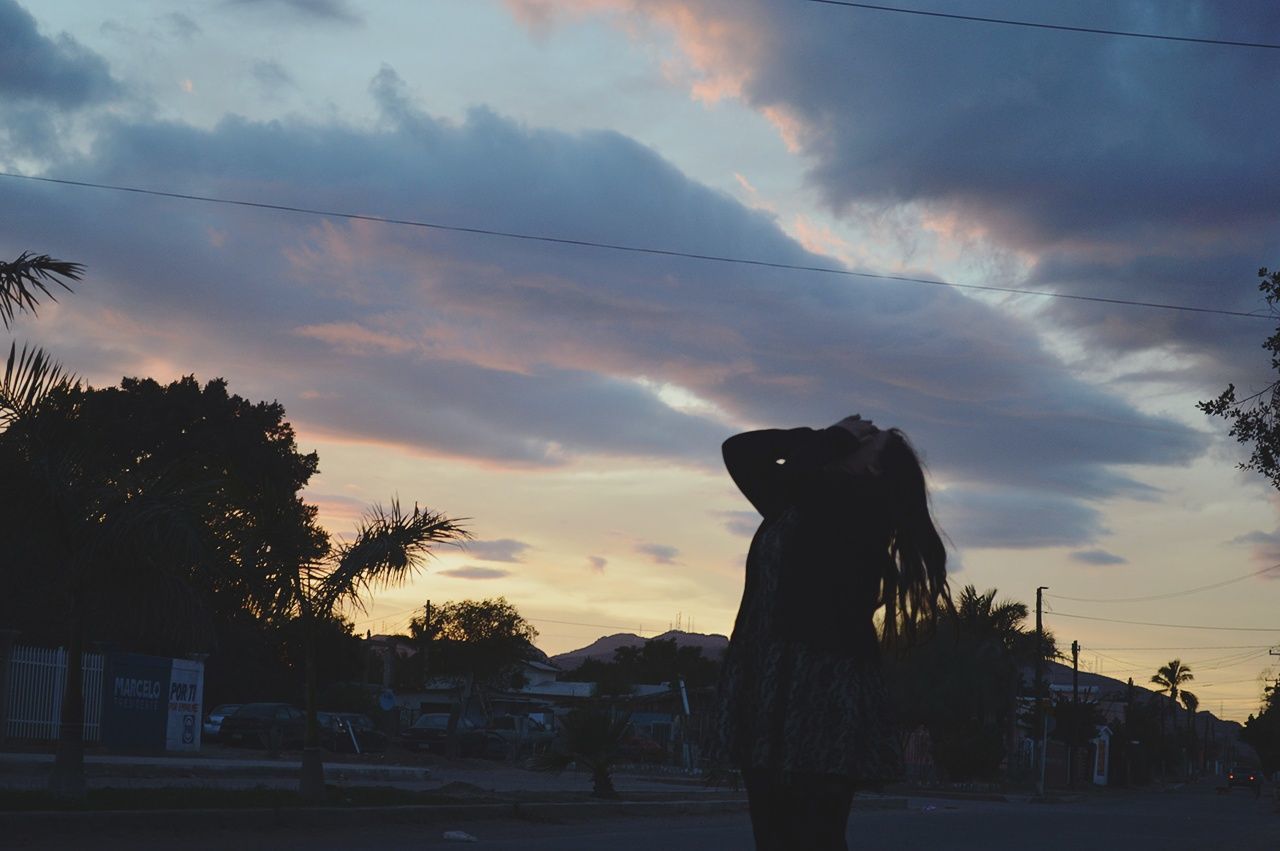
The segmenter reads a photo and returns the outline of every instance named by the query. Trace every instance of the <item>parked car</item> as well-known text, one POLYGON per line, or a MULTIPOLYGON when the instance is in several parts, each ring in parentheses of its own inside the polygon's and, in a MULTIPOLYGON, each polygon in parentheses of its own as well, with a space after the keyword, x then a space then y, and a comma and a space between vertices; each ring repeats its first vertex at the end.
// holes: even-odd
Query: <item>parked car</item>
POLYGON ((361 753, 385 750, 388 738, 384 733, 376 729, 376 725, 368 715, 356 713, 325 711, 318 711, 317 715, 320 743, 326 749, 338 752, 351 752, 355 750, 352 739, 353 733, 361 753))
POLYGON ((666 762, 668 758, 667 750, 658 742, 648 737, 632 735, 622 741, 619 748, 620 761, 635 764, 660 764, 666 762))
POLYGON ((275 749, 302 745, 305 737, 305 714, 296 707, 283 703, 250 703, 242 706, 222 721, 220 734, 223 740, 231 744, 240 744, 275 749))
POLYGON ((1233 789, 1237 786, 1242 786, 1253 789, 1256 798, 1261 796, 1262 774, 1260 770, 1241 766, 1234 766, 1229 769, 1227 776, 1228 790, 1233 789))
POLYGON ((496 715, 486 726, 486 730, 502 741, 504 745, 501 759, 519 754, 524 755, 534 755, 546 749, 554 738, 554 733, 539 721, 528 715, 496 715))
POLYGON ((202 725, 202 738, 206 741, 218 741, 221 737, 221 728, 224 720, 240 708, 241 704, 224 704, 216 707, 207 714, 202 725))
MULTIPOLYGON (((400 732, 399 739, 405 749, 441 753, 445 752, 447 740, 449 713, 426 713, 418 717, 412 726, 400 732)), ((459 717, 457 725, 460 756, 499 758, 505 756, 507 746, 505 741, 467 717, 459 717)))

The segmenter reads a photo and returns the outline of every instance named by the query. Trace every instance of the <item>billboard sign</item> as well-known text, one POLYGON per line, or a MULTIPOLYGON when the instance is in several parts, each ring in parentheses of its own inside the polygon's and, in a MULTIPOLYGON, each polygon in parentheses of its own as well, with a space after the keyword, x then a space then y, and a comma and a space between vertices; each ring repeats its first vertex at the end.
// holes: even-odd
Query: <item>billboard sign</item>
POLYGON ((199 749, 203 669, 203 662, 115 652, 108 657, 103 693, 102 742, 109 748, 120 750, 158 751, 163 750, 195 750, 199 749))

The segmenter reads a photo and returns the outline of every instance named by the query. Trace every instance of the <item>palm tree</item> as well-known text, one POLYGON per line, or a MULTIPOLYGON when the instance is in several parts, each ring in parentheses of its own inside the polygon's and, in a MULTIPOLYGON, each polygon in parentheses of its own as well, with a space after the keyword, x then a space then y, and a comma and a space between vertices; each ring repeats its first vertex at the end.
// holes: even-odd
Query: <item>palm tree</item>
POLYGON ((1195 719, 1199 701, 1197 695, 1183 689, 1180 693, 1180 699, 1188 714, 1187 725, 1189 747, 1191 751, 1188 764, 1193 771, 1195 767, 1195 760, 1197 748, 1195 732, 1195 719))
POLYGON ((1180 698, 1181 702, 1188 713, 1188 730, 1194 737, 1194 727, 1195 715, 1198 710, 1198 698, 1195 694, 1185 690, 1180 691, 1180 698))
POLYGON ((324 797, 322 754, 318 737, 315 635, 317 624, 334 618, 345 604, 363 610, 365 594, 373 589, 401 585, 419 571, 438 543, 459 543, 471 536, 455 519, 414 506, 411 513, 403 512, 397 499, 392 501, 389 510, 375 504, 364 517, 353 540, 333 545, 321 531, 312 557, 299 560, 296 570, 291 570, 278 587, 278 603, 281 611, 301 618, 305 645, 305 696, 307 723, 299 791, 307 800, 318 801, 324 797))
POLYGON ((60 287, 70 292, 70 287, 66 282, 79 280, 83 272, 83 266, 77 263, 57 260, 46 255, 35 255, 24 251, 13 261, 0 261, 0 321, 7 330, 17 313, 28 312, 35 314, 39 295, 56 301, 50 287, 60 287))
MULTIPOLYGON (((79 382, 40 349, 23 346, 19 353, 16 342, 11 345, 4 373, 0 381, 0 435, 12 440, 21 422, 52 392, 77 387, 79 382)), ((56 301, 50 287, 60 287, 70 292, 68 281, 79 280, 83 271, 81 264, 23 252, 14 261, 0 261, 0 322, 7 330, 18 313, 35 314, 40 295, 56 301)), ((73 628, 69 650, 58 750, 50 785, 54 792, 79 798, 84 792, 83 765, 83 721, 82 642, 75 641, 82 631, 73 628)), ((6 470, 5 487, 11 489, 18 486, 14 470, 6 470)))
POLYGON ((600 708, 572 710, 562 721, 563 736, 533 761, 532 766, 535 770, 559 773, 575 762, 591 770, 593 785, 592 797, 613 799, 618 797, 611 780, 611 768, 620 756, 622 743, 630 725, 630 715, 612 716, 607 710, 600 708))
MULTIPOLYGON (((14 261, 0 261, 0 322, 7 330, 18 312, 36 313, 39 295, 55 300, 50 288, 58 286, 70 292, 68 281, 78 281, 84 272, 81 264, 23 252, 14 261)), ((19 354, 16 344, 12 342, 3 382, 0 386, 0 429, 8 428, 16 418, 28 411, 53 389, 74 385, 75 379, 40 349, 23 346, 19 354)))
MULTIPOLYGON (((1150 681, 1158 686, 1157 693, 1167 695, 1169 705, 1176 721, 1176 710, 1178 698, 1182 685, 1194 679, 1194 675, 1189 666, 1184 664, 1178 659, 1174 659, 1159 668, 1150 681)), ((1162 737, 1164 733, 1164 717, 1165 713, 1162 704, 1160 725, 1162 737)))
POLYGON ((1175 708, 1182 685, 1194 679, 1194 675, 1189 666, 1184 665, 1179 659, 1174 659, 1159 668, 1150 681, 1159 686, 1156 693, 1167 694, 1170 702, 1175 708))

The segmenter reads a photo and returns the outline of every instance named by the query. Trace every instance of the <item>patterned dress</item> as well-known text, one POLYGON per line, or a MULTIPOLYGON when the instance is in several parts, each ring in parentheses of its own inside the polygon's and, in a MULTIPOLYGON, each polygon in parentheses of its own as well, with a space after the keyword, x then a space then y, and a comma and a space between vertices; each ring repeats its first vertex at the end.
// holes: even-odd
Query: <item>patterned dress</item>
MULTIPOLYGON (((785 477, 763 466, 756 469, 773 480, 762 483, 778 495, 771 503, 760 497, 759 482, 746 480, 752 473, 730 467, 736 482, 766 516, 753 540, 747 560, 744 594, 720 679, 718 727, 720 756, 742 769, 767 769, 783 775, 825 775, 874 783, 894 775, 897 761, 872 614, 877 606, 879 581, 887 562, 887 541, 879 537, 882 500, 878 501, 873 480, 844 485, 839 494, 812 477, 813 462, 804 469, 795 456, 785 477)), ((804 429, 772 434, 786 436, 781 442, 819 443, 817 462, 848 447, 839 445, 839 438, 804 429)))

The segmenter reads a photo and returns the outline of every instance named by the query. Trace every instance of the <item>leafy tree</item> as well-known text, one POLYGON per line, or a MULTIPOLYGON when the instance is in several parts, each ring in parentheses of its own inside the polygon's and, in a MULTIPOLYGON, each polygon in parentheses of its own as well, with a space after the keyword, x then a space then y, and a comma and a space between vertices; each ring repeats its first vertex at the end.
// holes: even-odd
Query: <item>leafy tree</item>
POLYGON ((163 387, 150 379, 125 379, 119 387, 97 389, 68 384, 54 385, 23 406, 9 405, 14 414, 0 438, 0 469, 8 485, 0 498, 0 525, 15 557, 0 568, 0 575, 20 591, 6 598, 5 619, 37 637, 54 630, 65 636, 71 662, 62 736, 66 761, 60 765, 60 784, 76 795, 79 742, 77 691, 79 651, 89 636, 146 652, 173 655, 217 649, 217 632, 243 612, 266 618, 283 567, 313 554, 323 535, 313 526, 314 511, 295 495, 315 469, 315 457, 299 455, 279 405, 253 404, 228 394, 221 380, 201 387, 190 377, 163 387))
POLYGON ((504 596, 490 599, 449 602, 431 608, 429 623, 425 613, 412 619, 409 626, 410 636, 427 647, 430 669, 423 675, 471 675, 482 684, 494 687, 519 687, 517 665, 523 661, 539 658, 540 654, 532 644, 538 632, 504 596))
POLYGON ((1262 706, 1257 716, 1251 714, 1247 719, 1241 739, 1255 748, 1260 755, 1264 772, 1270 774, 1280 770, 1280 677, 1275 682, 1264 687, 1262 706))
POLYGON ((611 780, 611 768, 620 758, 622 745, 630 723, 629 715, 614 715, 604 708, 592 707, 573 710, 561 720, 562 734, 546 751, 534 757, 533 769, 558 773, 575 763, 585 767, 592 773, 593 797, 611 799, 618 797, 611 780))
MULTIPOLYGON (((1232 383, 1215 399, 1197 403, 1197 407, 1207 415, 1221 417, 1231 423, 1229 434, 1241 443, 1253 446, 1250 458, 1238 465, 1242 469, 1257 471, 1267 477, 1273 487, 1280 489, 1280 392, 1280 378, 1263 389, 1242 399, 1236 399, 1236 384, 1232 383)), ((1280 318, 1280 271, 1270 271, 1264 267, 1257 272, 1261 282, 1258 287, 1274 317, 1280 318)), ((1263 342, 1262 347, 1270 353, 1272 370, 1280 371, 1280 324, 1276 331, 1263 342)))
POLYGON ((500 690, 523 687, 524 680, 518 664, 523 661, 546 658, 531 644, 538 631, 503 597, 478 601, 468 600, 446 603, 431 610, 411 620, 409 634, 419 642, 424 651, 413 658, 410 668, 417 673, 420 682, 430 676, 460 677, 462 684, 451 709, 446 731, 446 754, 456 757, 461 749, 459 721, 473 687, 500 690))
MULTIPOLYGON (((1035 636, 1023 627, 1028 614, 1026 605, 1012 600, 998 601, 995 588, 979 593, 972 584, 959 592, 953 610, 941 614, 935 635, 926 642, 887 653, 885 666, 887 683, 903 739, 920 726, 928 728, 936 762, 953 779, 993 778, 1003 758, 1017 713, 1017 697, 1021 684, 1020 667, 1034 660, 1037 649, 1035 636)), ((1047 658, 1054 654, 1052 635, 1046 635, 1041 651, 1047 658)))
POLYGON ((586 659, 574 671, 567 673, 563 679, 580 682, 596 682, 601 694, 629 694, 635 684, 669 682, 673 684, 682 678, 690 689, 714 685, 717 681, 720 667, 719 661, 705 657, 701 647, 693 646, 678 647, 676 639, 648 639, 641 645, 621 646, 615 649, 613 661, 586 659))
POLYGON ((1096 735, 1097 727, 1104 725, 1107 720, 1097 701, 1087 700, 1072 700, 1071 695, 1066 693, 1055 693, 1051 710, 1054 726, 1051 736, 1055 739, 1069 744, 1080 745, 1086 743, 1096 735))
MULTIPOLYGON (((88 428, 80 414, 90 393, 41 350, 12 345, 0 385, 0 475, 6 484, 0 500, 0 522, 7 524, 11 574, 18 570, 37 581, 27 584, 17 575, 6 576, 10 588, 24 589, 32 585, 61 602, 63 618, 55 619, 66 628, 68 659, 58 748, 50 781, 51 792, 62 797, 82 797, 85 792, 83 764, 83 653, 87 610, 108 596, 99 592, 138 583, 152 588, 152 598, 163 598, 170 612, 183 613, 191 599, 187 588, 173 581, 173 569, 184 570, 208 557, 190 509, 202 496, 200 485, 173 467, 148 464, 141 458, 104 476, 103 436, 88 428)), ((52 287, 70 288, 66 281, 80 279, 81 265, 25 252, 12 262, 0 263, 0 319, 7 329, 17 313, 35 313, 40 297, 53 298, 52 287)), ((199 623, 189 616, 185 626, 198 631, 199 623)))

